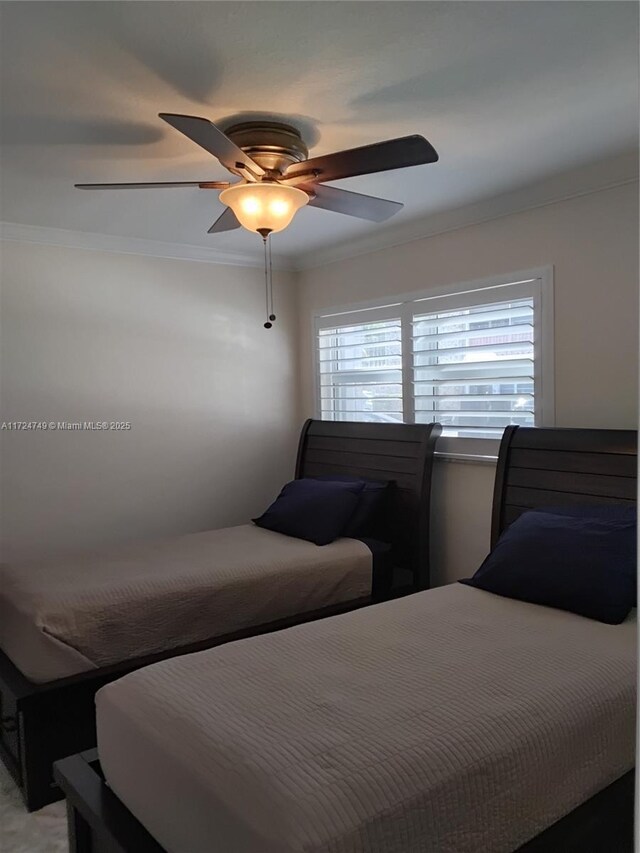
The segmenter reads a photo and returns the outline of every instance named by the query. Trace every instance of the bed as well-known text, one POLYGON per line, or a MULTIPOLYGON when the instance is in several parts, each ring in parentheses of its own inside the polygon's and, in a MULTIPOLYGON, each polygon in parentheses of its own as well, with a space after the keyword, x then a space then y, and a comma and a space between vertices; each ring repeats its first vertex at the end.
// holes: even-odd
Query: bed
POLYGON ((340 475, 389 482, 375 540, 340 539, 323 547, 250 524, 116 549, 69 559, 4 569, 0 599, 0 701, 1 705, 0 754, 23 793, 28 808, 35 809, 62 795, 52 781, 53 760, 95 745, 94 695, 98 688, 125 673, 156 661, 344 611, 429 586, 428 523, 432 459, 439 425, 361 424, 308 421, 302 430, 296 464, 296 479, 340 475))
MULTIPOLYGON (((561 610, 534 605, 454 584, 347 614, 148 667, 109 685, 97 695, 99 760, 95 753, 72 756, 58 763, 55 771, 68 799, 73 852, 214 853, 345 853, 356 850, 392 853, 524 853, 632 851, 636 644, 635 610, 621 625, 607 625, 561 610)), ((505 432, 497 469, 492 534, 495 539, 528 508, 578 504, 635 503, 637 440, 635 432, 512 428, 505 432)))

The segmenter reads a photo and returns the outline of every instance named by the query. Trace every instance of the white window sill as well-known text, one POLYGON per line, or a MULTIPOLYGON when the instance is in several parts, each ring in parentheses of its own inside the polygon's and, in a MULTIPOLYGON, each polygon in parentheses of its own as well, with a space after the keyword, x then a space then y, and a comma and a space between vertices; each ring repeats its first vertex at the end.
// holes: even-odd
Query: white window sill
POLYGON ((497 438, 483 438, 455 437, 444 434, 438 438, 436 444, 436 455, 451 457, 451 461, 468 460, 482 463, 487 460, 486 464, 494 464, 498 456, 501 440, 497 438))
POLYGON ((436 451, 434 456, 437 461, 461 464, 485 465, 496 466, 498 458, 496 455, 490 455, 471 453, 459 453, 443 451, 436 451))

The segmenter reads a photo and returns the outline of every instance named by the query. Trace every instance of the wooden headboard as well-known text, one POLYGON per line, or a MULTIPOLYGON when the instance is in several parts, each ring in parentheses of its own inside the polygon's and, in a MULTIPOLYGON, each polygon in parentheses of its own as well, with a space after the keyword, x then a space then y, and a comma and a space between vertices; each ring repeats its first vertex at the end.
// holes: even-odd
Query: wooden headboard
POLYGON ((311 477, 330 474, 351 475, 362 478, 393 483, 387 496, 379 538, 391 544, 395 568, 411 571, 413 589, 427 589, 430 583, 429 562, 429 532, 431 483, 434 447, 441 430, 439 423, 422 425, 308 420, 303 426, 297 457, 296 478, 311 477))
POLYGON ((565 428, 528 428, 509 426, 504 433, 499 452, 493 500, 491 547, 494 547, 502 531, 527 510, 539 507, 585 504, 635 503, 637 492, 637 431, 628 430, 573 429, 565 428))

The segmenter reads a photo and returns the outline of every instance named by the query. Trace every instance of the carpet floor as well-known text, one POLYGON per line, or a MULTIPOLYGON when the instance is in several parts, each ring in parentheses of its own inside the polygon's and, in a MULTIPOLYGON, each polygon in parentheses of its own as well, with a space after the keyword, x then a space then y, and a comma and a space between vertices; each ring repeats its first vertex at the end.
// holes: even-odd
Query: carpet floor
POLYGON ((2 764, 0 762, 0 851, 8 853, 68 853, 68 843, 65 802, 58 802, 47 806, 36 812, 28 813, 21 799, 19 792, 2 764))

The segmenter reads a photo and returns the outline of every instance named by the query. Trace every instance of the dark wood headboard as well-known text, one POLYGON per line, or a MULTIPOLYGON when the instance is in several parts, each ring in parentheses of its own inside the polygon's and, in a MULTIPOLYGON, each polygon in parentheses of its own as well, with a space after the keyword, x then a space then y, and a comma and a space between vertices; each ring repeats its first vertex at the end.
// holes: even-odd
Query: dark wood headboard
POLYGON ((632 430, 581 429, 561 428, 527 428, 510 426, 505 429, 500 448, 494 490, 491 541, 492 549, 503 530, 527 510, 539 507, 585 504, 635 503, 637 495, 637 432, 632 430))
POLYGON ((352 475, 360 478, 391 482, 379 538, 391 543, 395 567, 411 571, 414 589, 426 589, 430 586, 429 549, 430 497, 434 446, 441 429, 439 424, 422 425, 308 420, 303 427, 299 445, 296 469, 296 478, 331 474, 352 475))

